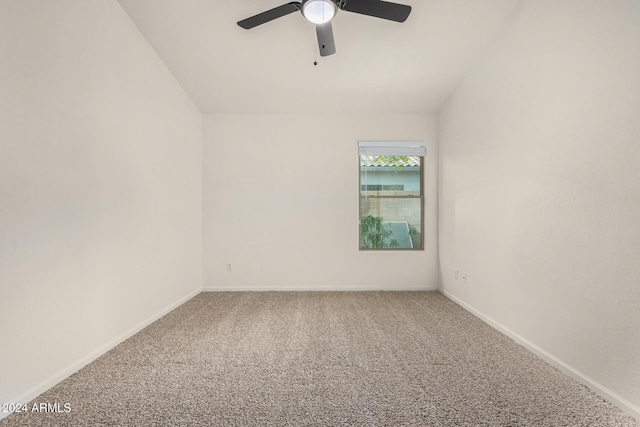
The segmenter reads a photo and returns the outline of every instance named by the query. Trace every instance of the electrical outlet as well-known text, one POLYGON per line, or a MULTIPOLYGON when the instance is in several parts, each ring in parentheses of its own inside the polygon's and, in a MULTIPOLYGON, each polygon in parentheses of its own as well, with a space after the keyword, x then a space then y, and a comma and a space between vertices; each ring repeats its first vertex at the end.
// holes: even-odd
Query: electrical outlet
POLYGON ((231 263, 227 263, 226 266, 226 271, 231 272, 232 270, 232 265, 231 263))
POLYGON ((466 272, 462 272, 460 275, 461 280, 465 282, 467 281, 467 274, 466 272))

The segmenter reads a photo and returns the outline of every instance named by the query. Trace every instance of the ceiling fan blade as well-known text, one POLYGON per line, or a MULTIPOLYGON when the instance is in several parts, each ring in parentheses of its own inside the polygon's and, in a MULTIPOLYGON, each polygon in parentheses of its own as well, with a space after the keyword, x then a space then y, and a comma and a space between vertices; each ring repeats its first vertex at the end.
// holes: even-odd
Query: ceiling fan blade
POLYGON ((297 2, 291 2, 274 8, 248 18, 237 22, 239 26, 245 29, 249 29, 297 11, 300 10, 301 3, 297 2))
POLYGON ((322 56, 326 56, 334 54, 336 51, 331 23, 330 21, 324 24, 316 24, 316 31, 318 42, 320 54, 322 56))
POLYGON ((339 7, 343 10, 356 13, 380 18, 398 22, 404 22, 408 17, 411 11, 411 6, 378 0, 346 0, 342 2, 338 2, 339 7))

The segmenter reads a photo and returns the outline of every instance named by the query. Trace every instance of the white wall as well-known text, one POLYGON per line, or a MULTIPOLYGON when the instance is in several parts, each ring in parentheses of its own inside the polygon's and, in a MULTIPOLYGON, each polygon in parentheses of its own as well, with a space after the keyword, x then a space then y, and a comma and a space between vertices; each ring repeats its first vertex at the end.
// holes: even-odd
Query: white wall
POLYGON ((427 114, 370 115, 346 114, 305 115, 301 114, 217 115, 204 115, 203 227, 204 231, 204 289, 249 290, 390 289, 424 289, 437 287, 437 155, 435 117, 427 114), (359 252, 358 191, 359 170, 357 141, 377 139, 404 140, 423 140, 427 141, 426 182, 426 251, 406 252, 359 252), (232 271, 226 271, 226 263, 232 263, 232 271))
POLYGON ((201 116, 115 0, 0 0, 0 326, 0 403, 31 399, 161 313, 201 290, 201 116))
POLYGON ((443 291, 545 355, 632 414, 640 418, 640 14, 638 0, 533 0, 525 2, 515 19, 453 95, 439 118, 440 168, 440 253, 443 291), (455 269, 468 272, 467 284, 454 278, 455 269))

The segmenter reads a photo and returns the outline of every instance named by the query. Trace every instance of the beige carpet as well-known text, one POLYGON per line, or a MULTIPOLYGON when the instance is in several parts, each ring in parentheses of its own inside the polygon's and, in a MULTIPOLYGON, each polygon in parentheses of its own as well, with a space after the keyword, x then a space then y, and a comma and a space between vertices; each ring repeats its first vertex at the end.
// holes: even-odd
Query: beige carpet
POLYGON ((262 293, 202 293, 33 401, 37 403, 69 403, 71 412, 14 414, 0 422, 4 426, 141 426, 276 425, 509 426, 638 426, 634 420, 439 294, 434 292, 270 292, 262 293))

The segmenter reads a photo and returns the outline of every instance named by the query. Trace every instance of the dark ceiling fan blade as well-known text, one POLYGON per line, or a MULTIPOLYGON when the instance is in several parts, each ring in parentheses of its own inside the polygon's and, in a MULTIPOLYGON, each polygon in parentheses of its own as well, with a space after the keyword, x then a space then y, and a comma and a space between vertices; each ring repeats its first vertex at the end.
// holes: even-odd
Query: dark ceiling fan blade
POLYGON ((408 17, 411 11, 411 6, 378 0, 344 0, 338 2, 340 9, 347 11, 399 22, 404 22, 408 17))
POLYGON ((326 56, 334 54, 336 51, 331 23, 330 21, 324 24, 316 24, 316 31, 318 42, 320 54, 322 56, 326 56))
POLYGON ((271 9, 238 22, 237 24, 244 29, 249 29, 297 11, 300 10, 301 3, 297 2, 290 2, 290 3, 271 9))

